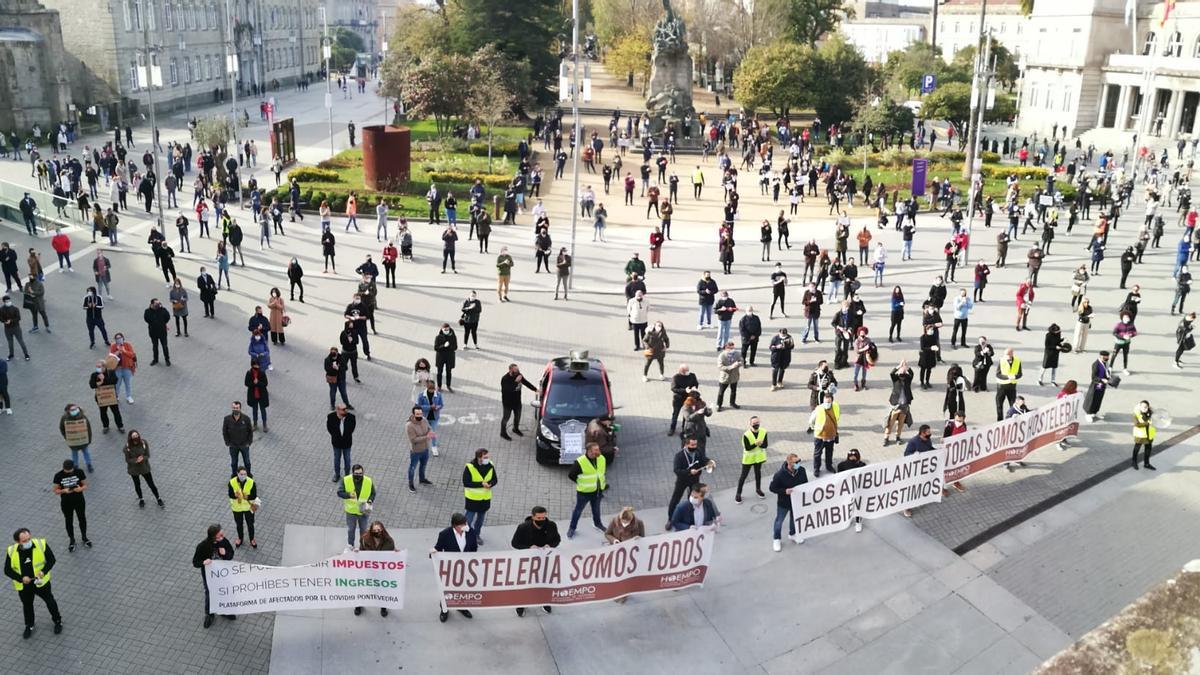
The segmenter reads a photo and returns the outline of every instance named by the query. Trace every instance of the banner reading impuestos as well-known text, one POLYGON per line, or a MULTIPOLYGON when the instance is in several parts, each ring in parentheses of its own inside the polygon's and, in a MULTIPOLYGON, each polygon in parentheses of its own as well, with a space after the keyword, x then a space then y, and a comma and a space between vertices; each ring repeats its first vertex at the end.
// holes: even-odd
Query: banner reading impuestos
POLYGON ((270 611, 349 608, 354 607, 383 607, 398 609, 403 608, 407 552, 361 551, 347 553, 308 565, 293 567, 277 567, 230 561, 215 561, 204 570, 210 594, 209 612, 217 614, 245 614, 270 611))
POLYGON ((445 608, 512 607, 587 603, 613 599, 633 594, 678 589, 703 583, 709 566, 715 534, 713 528, 706 527, 653 536, 582 551, 547 549, 479 553, 438 553, 432 557, 445 608))

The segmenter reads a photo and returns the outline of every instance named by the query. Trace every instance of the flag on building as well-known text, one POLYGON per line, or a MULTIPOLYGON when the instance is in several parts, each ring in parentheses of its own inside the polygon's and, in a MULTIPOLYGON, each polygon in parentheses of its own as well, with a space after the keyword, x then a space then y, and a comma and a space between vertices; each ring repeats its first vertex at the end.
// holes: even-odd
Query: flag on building
POLYGON ((1160 22, 1160 28, 1164 27, 1170 15, 1175 8, 1176 0, 1165 0, 1163 4, 1163 16, 1160 22))

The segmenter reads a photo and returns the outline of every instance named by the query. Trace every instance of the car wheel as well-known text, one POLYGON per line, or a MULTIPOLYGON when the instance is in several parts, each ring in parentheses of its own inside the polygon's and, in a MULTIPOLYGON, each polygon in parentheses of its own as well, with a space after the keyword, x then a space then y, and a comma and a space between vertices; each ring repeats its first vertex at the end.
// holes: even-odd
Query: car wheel
POLYGON ((536 461, 540 464, 550 466, 550 465, 557 466, 559 462, 559 453, 552 448, 543 446, 535 442, 536 450, 536 461))

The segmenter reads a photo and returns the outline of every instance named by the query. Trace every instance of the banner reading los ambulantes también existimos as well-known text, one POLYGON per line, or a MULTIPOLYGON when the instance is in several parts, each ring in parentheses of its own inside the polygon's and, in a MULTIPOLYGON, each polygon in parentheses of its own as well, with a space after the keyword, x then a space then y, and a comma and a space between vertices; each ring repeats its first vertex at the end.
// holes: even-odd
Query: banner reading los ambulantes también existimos
POLYGON ((858 517, 874 519, 931 502, 940 501, 942 496, 944 453, 941 448, 834 474, 796 487, 791 493, 793 516, 798 537, 809 537, 845 529, 858 517))
POLYGON ((950 482, 956 481, 1002 463, 1022 460, 1036 449, 1059 441, 1068 436, 1077 435, 1083 398, 1083 394, 1072 394, 1043 405, 1025 414, 1019 415, 944 439, 942 444, 945 451, 944 481, 950 482))
POLYGON ((438 553, 432 556, 444 607, 449 609, 579 604, 613 599, 633 594, 678 589, 703 584, 711 557, 715 530, 709 526, 637 539, 599 548, 583 550, 534 549, 502 552, 438 553))
POLYGON ((214 561, 204 571, 209 590, 209 612, 219 614, 245 614, 271 611, 350 608, 359 606, 398 609, 403 608, 407 551, 360 551, 347 553, 308 565, 292 567, 263 566, 244 562, 214 561))

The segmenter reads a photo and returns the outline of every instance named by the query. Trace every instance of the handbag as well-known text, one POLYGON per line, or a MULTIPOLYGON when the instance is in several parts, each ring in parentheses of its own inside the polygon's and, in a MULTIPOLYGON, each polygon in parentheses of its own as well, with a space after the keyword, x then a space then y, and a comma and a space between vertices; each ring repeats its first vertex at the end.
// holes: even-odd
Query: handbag
POLYGON ((655 354, 653 349, 651 348, 646 348, 643 352, 644 357, 648 358, 652 358, 655 354))
POLYGON ((284 315, 282 318, 281 323, 283 327, 288 327, 291 323, 291 317, 288 315, 284 315))
POLYGON ((336 384, 338 380, 338 377, 334 375, 326 375, 326 379, 327 383, 332 384, 336 384))
POLYGON ((182 310, 184 306, 183 300, 172 300, 171 303, 173 309, 177 311, 182 310))
POLYGON ((36 301, 32 295, 28 294, 24 294, 22 304, 23 308, 32 311, 37 309, 36 301))

